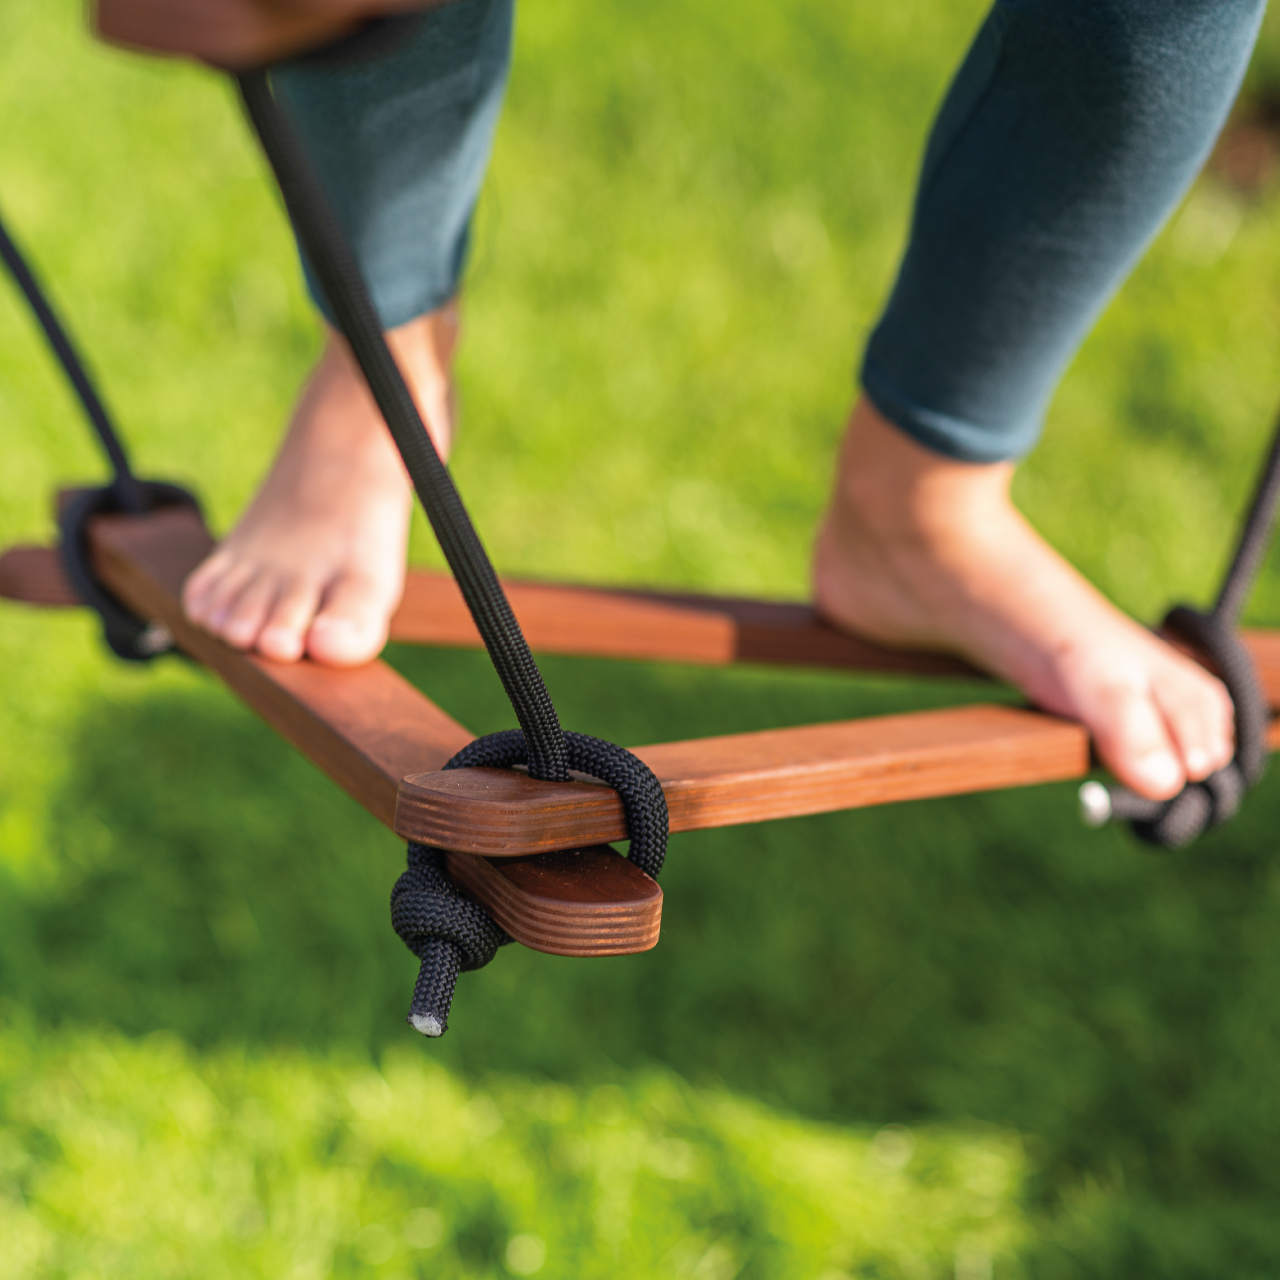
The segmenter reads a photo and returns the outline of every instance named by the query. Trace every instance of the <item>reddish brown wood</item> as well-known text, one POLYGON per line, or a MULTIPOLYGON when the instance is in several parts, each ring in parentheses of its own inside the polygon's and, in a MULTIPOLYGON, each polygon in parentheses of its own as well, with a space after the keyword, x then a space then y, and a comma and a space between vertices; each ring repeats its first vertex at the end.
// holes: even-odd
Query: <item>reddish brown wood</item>
MULTIPOLYGON (((504 586, 531 647, 537 652, 717 665, 746 662, 980 679, 989 677, 959 659, 943 654, 885 649, 840 632, 821 619, 810 605, 692 594, 647 592, 504 579, 504 586)), ((408 575, 404 598, 392 621, 391 639, 406 643, 470 647, 482 644, 459 591, 448 574, 414 569, 408 575)), ((1245 630, 1242 637, 1251 651, 1272 706, 1280 710, 1280 631, 1245 630)))
POLYGON ((453 851, 446 855, 446 869, 456 885, 484 904, 500 925, 527 946, 554 954, 588 956, 634 953, 651 949, 658 942, 663 894, 657 883, 612 849, 602 846, 498 861, 453 851))
POLYGON ((42 607, 68 607, 83 604, 67 579, 58 551, 54 548, 22 545, 13 547, 0 554, 0 597, 42 607))
MULTIPOLYGON (((689 594, 647 592, 505 580, 503 585, 531 648, 540 652, 723 665, 741 661, 977 678, 987 678, 961 660, 945 655, 884 649, 842 633, 820 619, 811 606, 689 594)), ((393 641, 478 648, 482 643, 454 581, 445 574, 417 570, 408 575, 404 597, 390 625, 393 641)))
MULTIPOLYGON (((178 599, 182 582, 213 544, 197 514, 177 507, 144 518, 109 516, 94 521, 89 532, 95 568, 112 591, 141 616, 164 623, 183 650, 215 671, 256 711, 375 816, 391 825, 399 778, 424 765, 436 769, 474 737, 382 662, 341 672, 306 661, 283 665, 235 650, 186 621, 178 599)), ((557 854, 490 872, 485 861, 460 855, 457 880, 519 941, 540 950, 576 956, 616 954, 647 949, 656 943, 661 913, 661 894, 656 885, 618 855, 596 850, 583 855, 557 854)))
MULTIPOLYGON (((739 661, 986 679, 983 673, 947 655, 882 649, 836 631, 808 605, 700 595, 628 591, 505 580, 505 585, 532 648, 544 652, 724 665, 739 661)), ((455 583, 447 574, 411 569, 402 602, 392 620, 392 638, 401 642, 481 648, 481 641, 455 583)), ((20 545, 0 554, 0 597, 43 606, 69 606, 81 603, 66 579, 57 549, 20 545)), ((1280 710, 1280 631, 1246 629, 1241 635, 1252 654, 1271 705, 1280 710)))
MULTIPOLYGON (((171 627, 183 648, 221 673, 250 704, 384 821, 391 821, 391 790, 402 775, 393 821, 400 834, 462 851, 502 858, 596 844, 625 834, 615 794, 589 781, 550 786, 507 771, 474 770, 439 773, 439 765, 470 737, 465 731, 380 663, 356 672, 336 672, 307 663, 281 665, 240 654, 186 623, 176 600, 182 578, 210 547, 209 535, 191 512, 171 509, 141 521, 112 516, 95 523, 93 540, 100 573, 128 604, 171 627)), ((990 705, 638 748, 665 786, 674 831, 728 825, 871 804, 1028 784, 1079 776, 1088 768, 1087 744, 1082 727, 1026 710, 990 705)), ((835 634, 802 606, 515 584, 512 592, 532 636, 551 649, 720 663, 767 651, 783 661, 886 667, 876 653, 835 634), (587 625, 593 606, 601 611, 598 625, 587 625)), ((475 629, 459 621, 460 596, 442 576, 418 574, 401 611, 401 633, 430 634, 439 642, 470 643, 475 629)), ((1245 633, 1273 705, 1280 700, 1280 633, 1245 633)), ((892 655, 900 669, 914 669, 922 655, 892 655)), ((1280 746, 1280 730, 1273 726, 1269 741, 1280 746)))
MULTIPOLYGON (((636 754, 654 770, 667 797, 673 831, 718 827, 897 801, 1011 787, 1084 776, 1089 767, 1088 738, 1082 726, 1033 711, 1003 706, 981 705, 634 748, 636 754)), ((473 769, 406 777, 400 786, 395 829, 408 838, 493 857, 606 842, 626 835, 617 794, 590 781, 549 785, 506 770, 473 769)))
POLYGON ((89 532, 95 570, 118 597, 141 616, 164 623, 181 649, 220 675, 245 702, 376 817, 391 824, 398 780, 427 761, 437 769, 473 737, 385 664, 377 662, 351 670, 337 670, 306 661, 283 664, 235 650, 186 620, 179 601, 180 586, 190 570, 204 558, 213 543, 197 514, 184 508, 169 508, 146 517, 104 516, 93 521, 89 532))

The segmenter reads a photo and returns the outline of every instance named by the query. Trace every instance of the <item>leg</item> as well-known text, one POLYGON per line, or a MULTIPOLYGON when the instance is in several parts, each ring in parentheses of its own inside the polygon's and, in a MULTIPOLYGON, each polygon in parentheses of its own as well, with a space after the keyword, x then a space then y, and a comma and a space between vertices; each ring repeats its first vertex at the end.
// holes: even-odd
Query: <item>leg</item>
MULTIPOLYGON (((374 657, 386 641, 387 623, 402 593, 412 491, 398 453, 345 342, 334 330, 328 328, 325 348, 304 389, 270 473, 236 527, 185 583, 183 598, 188 616, 231 644, 285 662, 307 655, 331 665, 358 665, 374 657)), ((439 451, 447 458, 452 431, 450 366, 456 331, 456 309, 451 304, 389 332, 388 339, 439 451)))
MULTIPOLYGON (((456 292, 465 256, 470 219, 489 154, 509 61, 511 0, 463 0, 426 15, 406 43, 371 62, 333 68, 302 63, 279 69, 272 81, 294 117, 356 251, 389 340, 438 449, 446 457, 453 431, 450 370, 457 330, 456 292)), ((183 599, 189 617, 235 646, 288 662, 304 655, 335 665, 356 665, 377 655, 402 589, 411 491, 393 444, 342 338, 328 328, 323 355, 306 384, 271 472, 236 528, 187 582, 183 599)), ((328 308, 308 270, 313 297, 327 315, 328 308)))
POLYGON ((1114 610, 1031 530, 1008 501, 1012 461, 1034 443, 1052 386, 1084 331, 1202 163, 1238 86, 1262 11, 1256 0, 1003 0, 993 10, 942 108, 925 160, 909 248, 890 302, 870 342, 863 370, 864 396, 855 410, 841 456, 836 490, 816 545, 814 577, 818 603, 834 621, 883 642, 949 648, 1022 687, 1038 704, 1086 723, 1106 764, 1130 787, 1159 798, 1223 765, 1231 754, 1230 705, 1219 683, 1114 610))

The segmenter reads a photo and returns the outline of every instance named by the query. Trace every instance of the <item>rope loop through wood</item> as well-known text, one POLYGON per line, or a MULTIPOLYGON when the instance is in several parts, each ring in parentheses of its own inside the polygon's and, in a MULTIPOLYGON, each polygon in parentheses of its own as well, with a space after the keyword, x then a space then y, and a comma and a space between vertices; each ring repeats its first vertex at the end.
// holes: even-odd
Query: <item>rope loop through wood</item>
MULTIPOLYGON (((444 872, 444 850, 411 842, 407 849, 408 869, 395 884, 391 900, 392 927, 421 962, 408 1017, 409 1024, 423 1034, 434 1038, 444 1033, 459 972, 484 967, 501 947, 512 940, 481 907, 461 894, 444 872)), ((629 860, 655 880, 663 867, 669 831, 668 811, 660 782, 644 762, 622 747, 587 735, 565 732, 565 752, 571 768, 607 783, 617 792, 622 803, 630 842, 629 860)), ((443 769, 528 766, 530 752, 522 730, 507 730, 476 739, 451 759, 443 769)))

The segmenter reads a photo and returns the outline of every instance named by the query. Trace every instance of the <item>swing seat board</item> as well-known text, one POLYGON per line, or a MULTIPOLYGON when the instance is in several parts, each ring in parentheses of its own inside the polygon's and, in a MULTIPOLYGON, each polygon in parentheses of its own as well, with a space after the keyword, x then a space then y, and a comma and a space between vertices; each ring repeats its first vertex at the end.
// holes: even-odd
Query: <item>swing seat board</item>
MULTIPOLYGON (((994 705, 977 705, 632 748, 657 776, 666 795, 673 832, 729 826, 901 801, 999 789, 1083 777, 1090 767, 1088 736, 1081 725, 1026 709, 994 705)), ((406 837, 490 857, 515 856, 535 851, 574 847, 625 838, 625 822, 616 792, 587 780, 558 784, 536 781, 511 770, 469 769, 407 776, 400 785, 395 830, 406 837)))
MULTIPOLYGON (((390 827, 400 778, 425 763, 437 769, 475 737, 381 661, 344 671, 305 662, 281 664, 235 650, 186 621, 178 598, 182 582, 213 544, 197 513, 176 507, 144 517, 103 516, 91 523, 90 538, 95 571, 114 593, 139 615, 165 624, 182 650, 214 671, 252 708, 370 812, 390 827)), ((448 871, 457 886, 483 905, 516 940, 540 951, 575 956, 609 955, 649 949, 657 943, 663 895, 652 880, 612 851, 591 850, 581 858, 559 853, 545 869, 541 857, 509 861, 492 873, 484 860, 461 853, 449 856, 448 871)))
MULTIPOLYGON (((886 649, 848 635, 829 625, 808 605, 681 593, 662 593, 503 579, 503 587, 532 650, 543 653, 718 665, 746 662, 989 680, 985 674, 957 658, 943 654, 886 649)), ((425 570, 410 570, 400 606, 391 620, 390 635, 394 641, 437 646, 483 647, 458 586, 448 574, 425 570)))
MULTIPOLYGON (((532 650, 560 655, 677 662, 717 666, 741 662, 986 680, 990 677, 955 657, 924 652, 886 649, 843 634, 824 621, 811 606, 720 596, 638 591, 502 579, 532 650)), ((409 570, 402 602, 391 622, 392 641, 450 647, 483 647, 456 583, 447 574, 426 570, 409 570)), ((0 553, 0 597, 46 607, 68 607, 82 604, 65 576, 57 548, 21 545, 0 553)), ((1241 638, 1249 649, 1272 707, 1280 710, 1280 631, 1243 629, 1241 638)))
POLYGON ((349 670, 335 670, 311 662, 281 663, 237 651, 186 620, 179 601, 182 582, 215 544, 196 512, 172 507, 146 517, 104 516, 93 520, 90 538, 95 572, 136 614, 167 626, 180 649, 219 675, 250 707, 376 817, 391 825, 399 779, 429 758, 437 769, 474 737, 387 665, 377 662, 349 670))

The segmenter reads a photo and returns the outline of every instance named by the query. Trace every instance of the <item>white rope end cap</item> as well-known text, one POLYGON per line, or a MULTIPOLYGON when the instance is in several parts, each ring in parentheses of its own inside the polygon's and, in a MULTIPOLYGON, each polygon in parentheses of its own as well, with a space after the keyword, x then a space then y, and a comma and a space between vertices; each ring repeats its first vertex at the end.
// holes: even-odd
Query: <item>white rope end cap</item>
POLYGON ((411 1014, 409 1020, 414 1029, 425 1036, 433 1038, 440 1037, 444 1031, 444 1026, 438 1018, 427 1014, 411 1014))
POLYGON ((1088 826, 1096 828, 1106 825, 1112 817, 1112 803, 1110 793, 1105 785, 1095 780, 1091 780, 1084 783, 1079 789, 1078 796, 1081 820, 1088 826))

